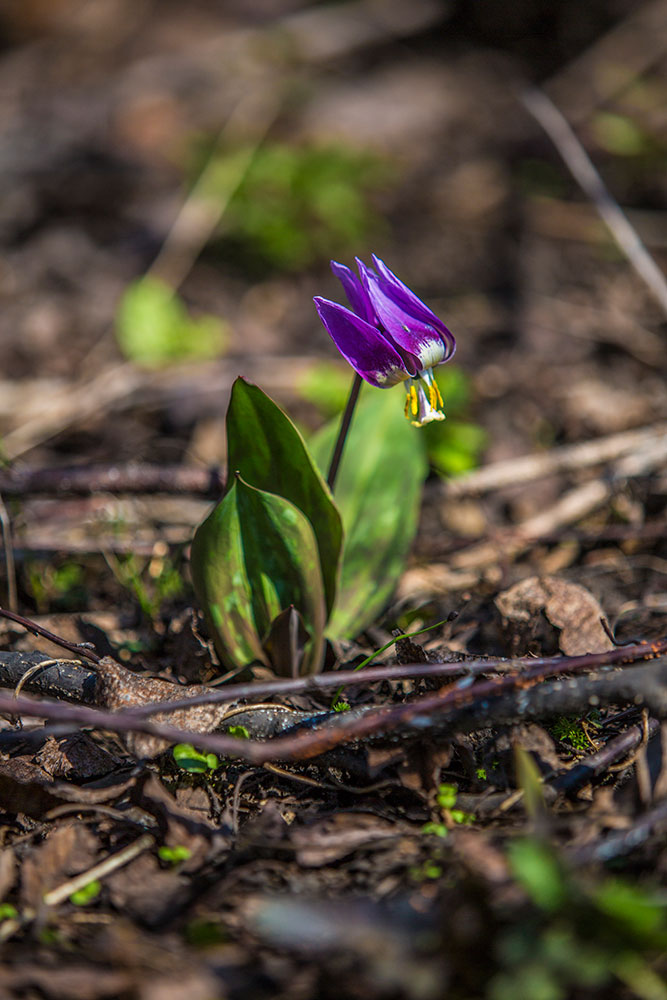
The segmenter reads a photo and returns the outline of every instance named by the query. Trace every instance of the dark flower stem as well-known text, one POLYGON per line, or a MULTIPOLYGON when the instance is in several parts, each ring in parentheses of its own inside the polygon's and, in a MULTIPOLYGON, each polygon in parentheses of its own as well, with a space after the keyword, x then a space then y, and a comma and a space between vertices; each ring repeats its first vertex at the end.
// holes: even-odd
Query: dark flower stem
POLYGON ((327 478, 327 483, 330 489, 333 491, 336 478, 345 442, 359 394, 362 381, 361 376, 355 373, 344 413, 342 418, 339 432, 335 447, 332 456, 327 478))

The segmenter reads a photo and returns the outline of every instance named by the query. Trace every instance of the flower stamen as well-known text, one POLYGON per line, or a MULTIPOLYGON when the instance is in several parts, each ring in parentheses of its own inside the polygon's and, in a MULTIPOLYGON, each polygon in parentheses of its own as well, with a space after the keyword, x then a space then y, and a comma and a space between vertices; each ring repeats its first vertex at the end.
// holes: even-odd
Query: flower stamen
POLYGON ((411 378, 407 390, 407 395, 405 407, 405 415, 407 419, 416 418, 411 420, 412 425, 420 427, 427 423, 434 421, 441 421, 446 418, 442 411, 444 407, 443 400, 431 369, 419 371, 418 376, 411 378))

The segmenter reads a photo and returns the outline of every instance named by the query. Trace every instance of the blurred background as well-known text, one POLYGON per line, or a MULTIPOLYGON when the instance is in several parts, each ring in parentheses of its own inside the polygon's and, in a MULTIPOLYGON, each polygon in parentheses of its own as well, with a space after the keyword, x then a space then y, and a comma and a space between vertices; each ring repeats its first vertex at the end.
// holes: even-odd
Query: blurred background
MULTIPOLYGON (((659 265, 667 262, 667 2, 623 0, 497 2, 493 0, 349 0, 330 4, 277 0, 4 0, 0 5, 0 432, 5 460, 39 466, 131 460, 206 465, 224 460, 223 414, 233 377, 245 374, 290 410, 307 433, 339 410, 351 375, 316 319, 312 295, 342 299, 327 263, 376 253, 438 313, 458 337, 456 363, 440 370, 449 420, 428 433, 433 474, 448 477, 489 461, 650 424, 666 415, 665 316, 623 256, 547 137, 519 100, 526 85, 539 85, 563 112, 659 265)), ((130 522, 99 499, 55 509, 42 499, 23 509, 15 526, 26 547, 46 551, 102 517, 130 522)), ((475 536, 496 516, 514 524, 556 499, 563 482, 553 478, 505 494, 493 509, 460 504, 447 512, 446 528, 475 536)), ((185 540, 206 506, 181 506, 135 517, 184 522, 172 537, 185 540)))

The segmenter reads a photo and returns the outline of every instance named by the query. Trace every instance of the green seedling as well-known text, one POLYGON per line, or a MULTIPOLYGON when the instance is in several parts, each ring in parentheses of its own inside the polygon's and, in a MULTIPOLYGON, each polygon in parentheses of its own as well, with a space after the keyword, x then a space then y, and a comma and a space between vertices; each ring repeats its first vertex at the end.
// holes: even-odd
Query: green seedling
POLYGON ((442 823, 428 822, 421 828, 421 832, 425 835, 436 836, 442 838, 446 838, 449 834, 448 827, 442 823))
POLYGON ((100 880, 93 880, 80 889, 71 894, 69 898, 71 903, 76 906, 84 906, 94 901, 100 894, 102 886, 100 880))
POLYGON ((192 853, 191 850, 184 845, 176 845, 172 847, 165 845, 158 847, 158 855, 160 859, 173 865, 176 865, 190 858, 192 853))
POLYGON ((442 809, 451 810, 456 804, 458 793, 458 789, 456 785, 445 783, 439 785, 436 796, 437 805, 442 809))
POLYGON ((173 747, 172 753, 175 761, 179 768, 194 773, 204 773, 215 770, 220 766, 217 755, 212 753, 203 754, 195 749, 193 745, 189 744, 179 744, 173 747))

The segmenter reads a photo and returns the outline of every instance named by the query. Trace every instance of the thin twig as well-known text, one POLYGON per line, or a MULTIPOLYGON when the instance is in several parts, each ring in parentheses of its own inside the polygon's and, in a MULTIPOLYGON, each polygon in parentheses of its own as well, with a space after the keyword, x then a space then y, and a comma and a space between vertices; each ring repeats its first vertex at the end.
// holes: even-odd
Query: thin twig
POLYGON ((283 96, 274 88, 263 87, 246 91, 232 111, 228 119, 220 130, 205 166, 182 204, 158 255, 145 276, 159 278, 175 290, 181 285, 194 263, 220 223, 235 193, 244 179, 281 106, 283 96), (224 191, 219 181, 220 151, 224 148, 238 148, 240 140, 246 136, 245 147, 229 162, 224 191), (252 135, 248 136, 248 121, 253 123, 252 135))
MULTIPOLYGON (((188 698, 148 705, 144 704, 127 710, 134 717, 146 717, 163 712, 203 705, 271 695, 305 694, 342 685, 346 688, 374 683, 384 680, 401 680, 434 677, 463 677, 466 684, 479 674, 503 673, 523 676, 528 670, 539 669, 544 671, 544 676, 583 668, 592 669, 617 664, 627 664, 644 658, 653 648, 651 644, 638 642, 637 646, 574 657, 523 657, 511 659, 492 658, 446 663, 422 663, 368 668, 362 672, 354 670, 328 672, 308 677, 231 685, 221 690, 214 690, 188 698)), ((664 647, 667 653, 667 639, 664 647)))
POLYGON ((606 463, 662 441, 667 437, 667 423, 661 422, 653 425, 619 433, 572 445, 561 446, 542 453, 525 455, 514 458, 496 462, 447 482, 444 486, 447 496, 455 497, 486 493, 510 486, 526 483, 562 472, 579 470, 606 463))
POLYGON ((620 248, 636 272, 646 284, 667 315, 667 281, 623 212, 608 191, 601 177, 566 119, 546 94, 535 88, 530 88, 522 96, 522 103, 547 133, 580 187, 591 200, 620 248))
MULTIPOLYGON (((0 712, 50 719, 59 724, 66 723, 129 734, 140 733, 169 744, 192 743, 204 750, 258 764, 273 761, 303 760, 319 756, 341 744, 357 741, 368 736, 399 733, 407 738, 423 739, 425 733, 441 730, 467 732, 484 725, 507 724, 580 710, 582 703, 597 705, 620 701, 628 701, 647 706, 658 717, 667 717, 667 638, 651 643, 643 643, 632 649, 614 649, 605 654, 591 654, 579 657, 561 657, 558 662, 508 676, 470 684, 465 680, 436 693, 397 706, 370 708, 362 713, 352 711, 314 730, 302 730, 266 741, 246 740, 210 732, 198 732, 140 718, 132 709, 112 712, 55 702, 37 701, 0 694, 0 712), (662 660, 649 666, 613 672, 590 678, 572 677, 565 679, 563 675, 587 673, 605 661, 609 664, 631 663, 663 656, 662 660), (543 684, 550 675, 558 679, 543 684)), ((174 705, 167 703, 166 711, 174 705)))
MULTIPOLYGON (((594 778, 605 774, 615 762, 623 758, 641 744, 644 739, 644 724, 632 726, 619 735, 608 741, 602 749, 580 760, 572 767, 549 781, 549 785, 557 791, 570 794, 579 788, 589 783, 594 778)), ((660 725, 657 719, 651 718, 648 722, 647 734, 649 739, 660 731, 660 725)))
POLYGON ((345 409, 341 421, 338 437, 333 452, 327 478, 327 483, 330 489, 333 491, 341 458, 347 435, 361 387, 362 381, 361 376, 355 373, 345 409))
POLYGON ((90 648, 90 644, 86 643, 79 644, 70 642, 56 635, 39 624, 16 613, 2 608, 0 608, 0 617, 6 618, 19 624, 28 631, 83 657, 93 662, 98 663, 101 659, 100 655, 90 648))
POLYGON ((193 495, 213 498, 223 493, 225 480, 218 466, 154 465, 133 462, 125 465, 98 465, 52 468, 26 467, 0 471, 0 491, 6 495, 24 497, 36 494, 49 494, 59 496, 88 496, 104 492, 135 495, 163 493, 171 495, 193 495))
POLYGON ((9 607, 14 612, 18 612, 18 600, 13 538, 10 518, 2 497, 0 494, 0 526, 2 534, 5 559, 5 565, 7 580, 7 591, 9 607))
POLYGON ((646 842, 657 827, 664 828, 667 821, 667 801, 662 801, 651 810, 641 815, 637 821, 627 829, 619 832, 615 832, 592 842, 581 846, 568 853, 568 860, 573 864, 579 865, 600 862, 604 863, 635 850, 642 844, 646 842))
POLYGON ((403 575, 399 585, 400 600, 414 599, 416 594, 431 593, 444 593, 472 586, 481 571, 502 561, 514 559, 540 539, 576 522, 608 502, 627 480, 645 475, 667 462, 667 433, 642 447, 619 458, 610 475, 603 479, 595 479, 575 487, 563 495, 551 506, 531 516, 515 527, 498 534, 496 538, 473 544, 454 553, 445 564, 434 563, 409 570, 403 575))
POLYGON ((92 881, 105 877, 131 861, 156 843, 153 834, 143 834, 143 835, 123 849, 86 871, 76 876, 45 894, 42 901, 48 906, 56 906, 68 899, 73 893, 86 886, 92 881))
POLYGON ((25 673, 20 678, 14 689, 14 697, 18 699, 24 686, 34 679, 35 676, 50 666, 65 664, 74 664, 79 667, 83 666, 80 661, 71 661, 59 659, 48 659, 34 663, 26 669, 25 673))

